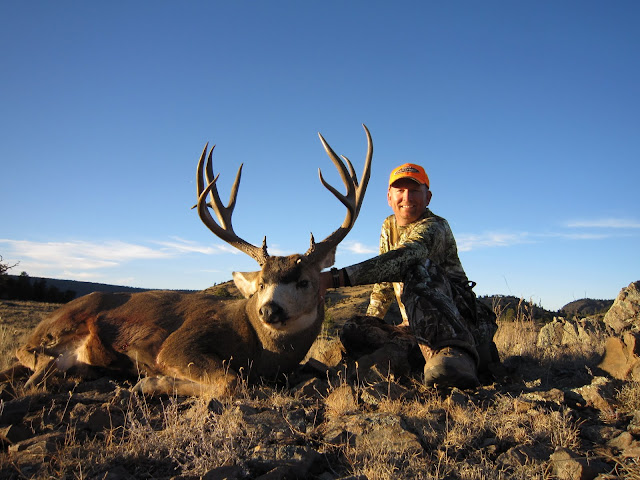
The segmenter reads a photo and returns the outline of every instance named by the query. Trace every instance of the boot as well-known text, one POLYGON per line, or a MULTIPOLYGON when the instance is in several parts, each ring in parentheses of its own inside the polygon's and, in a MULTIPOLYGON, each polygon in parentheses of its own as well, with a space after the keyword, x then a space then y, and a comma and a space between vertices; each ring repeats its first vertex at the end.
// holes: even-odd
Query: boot
POLYGON ((426 363, 424 369, 424 383, 429 386, 435 385, 438 387, 456 387, 462 389, 478 387, 479 381, 476 372, 476 365, 472 357, 462 349, 451 347, 447 347, 438 351, 429 358, 426 358, 426 363))

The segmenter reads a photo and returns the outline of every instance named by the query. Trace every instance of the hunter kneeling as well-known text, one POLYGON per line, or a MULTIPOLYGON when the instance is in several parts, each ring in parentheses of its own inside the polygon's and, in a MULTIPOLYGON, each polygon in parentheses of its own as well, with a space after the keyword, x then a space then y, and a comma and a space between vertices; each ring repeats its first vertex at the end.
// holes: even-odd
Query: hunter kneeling
MULTIPOLYGON (((401 331, 408 330, 414 335, 425 361, 424 382, 428 386, 470 388, 479 385, 478 370, 485 369, 488 363, 499 361, 493 338, 496 329, 495 316, 489 308, 478 302, 472 289, 474 283, 468 280, 460 261, 454 236, 447 221, 427 208, 432 198, 429 179, 421 165, 403 164, 391 172, 387 194, 388 203, 394 213, 383 221, 380 239, 380 255, 361 263, 322 274, 324 288, 371 284, 375 283, 366 315, 383 319, 395 296, 404 322, 397 327, 401 331)), ((367 324, 353 321, 344 326, 352 331, 348 338, 364 338, 366 334, 357 330, 367 328, 367 324)))

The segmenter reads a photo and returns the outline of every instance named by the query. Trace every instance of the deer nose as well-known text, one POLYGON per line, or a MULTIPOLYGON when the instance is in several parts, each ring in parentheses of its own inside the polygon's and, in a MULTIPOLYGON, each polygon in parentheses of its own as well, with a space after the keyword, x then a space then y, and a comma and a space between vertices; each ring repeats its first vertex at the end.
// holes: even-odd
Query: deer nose
POLYGON ((269 302, 260 307, 260 314, 263 321, 269 324, 280 322, 284 322, 286 319, 285 312, 281 306, 274 302, 269 302))

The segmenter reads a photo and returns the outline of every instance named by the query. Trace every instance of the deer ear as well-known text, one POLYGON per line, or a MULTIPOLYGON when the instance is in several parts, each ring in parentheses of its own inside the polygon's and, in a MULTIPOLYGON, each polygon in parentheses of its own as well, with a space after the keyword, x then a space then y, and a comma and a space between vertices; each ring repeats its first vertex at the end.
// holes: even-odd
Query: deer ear
POLYGON ((332 266, 335 262, 336 247, 335 247, 330 250, 320 262, 319 265, 321 269, 321 270, 332 266))
POLYGON ((254 272, 232 272, 233 279, 236 286, 244 297, 247 298, 251 297, 258 289, 258 282, 260 271, 256 271, 254 272))

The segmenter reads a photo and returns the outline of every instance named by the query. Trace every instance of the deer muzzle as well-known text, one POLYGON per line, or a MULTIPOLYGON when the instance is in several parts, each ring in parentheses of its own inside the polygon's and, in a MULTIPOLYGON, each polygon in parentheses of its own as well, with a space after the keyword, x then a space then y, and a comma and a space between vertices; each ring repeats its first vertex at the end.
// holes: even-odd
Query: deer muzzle
POLYGON ((280 323, 284 324, 287 319, 288 318, 284 309, 276 302, 271 301, 266 303, 261 307, 259 311, 262 321, 268 324, 280 323))

